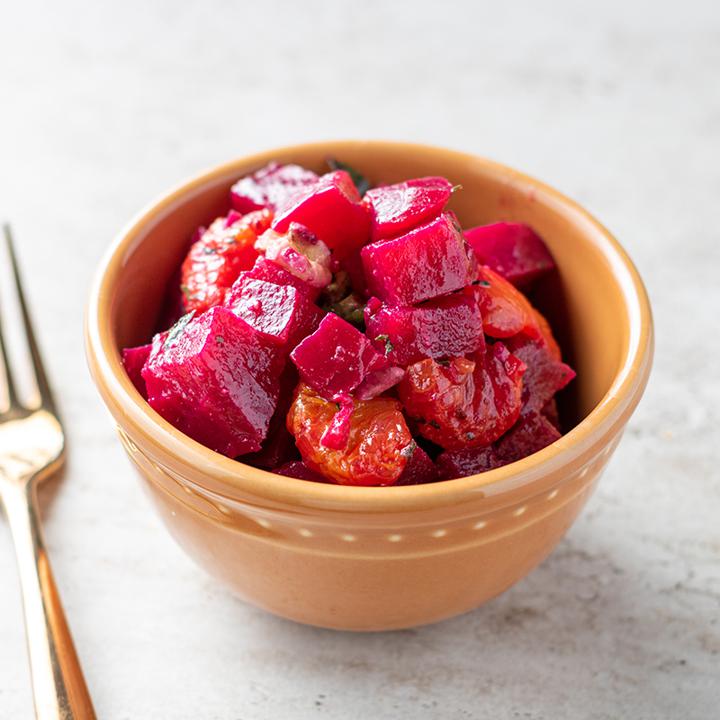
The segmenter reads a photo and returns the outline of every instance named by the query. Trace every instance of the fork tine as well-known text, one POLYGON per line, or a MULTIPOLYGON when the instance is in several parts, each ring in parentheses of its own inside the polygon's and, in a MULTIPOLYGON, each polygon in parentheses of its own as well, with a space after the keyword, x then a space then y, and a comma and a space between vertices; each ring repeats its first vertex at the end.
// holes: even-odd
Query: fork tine
POLYGON ((4 337, 2 318, 0 312, 0 353, 4 368, 4 379, 9 411, 16 408, 18 404, 13 375, 4 337))
POLYGON ((10 227, 8 224, 3 224, 3 231, 15 282, 17 297, 23 321, 26 337, 35 375, 35 381, 40 397, 42 407, 54 412, 54 402, 35 336, 30 315, 24 294, 10 227))

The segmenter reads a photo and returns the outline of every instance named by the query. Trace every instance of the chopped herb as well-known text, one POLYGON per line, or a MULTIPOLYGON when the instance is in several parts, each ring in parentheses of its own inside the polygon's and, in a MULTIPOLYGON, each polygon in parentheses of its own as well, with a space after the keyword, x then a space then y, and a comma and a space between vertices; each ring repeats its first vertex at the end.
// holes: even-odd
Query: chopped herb
POLYGON ((349 165, 337 160, 330 156, 326 161, 331 170, 344 170, 349 174, 361 197, 369 190, 371 186, 370 183, 365 176, 349 165))
POLYGON ((394 350, 394 346, 387 334, 382 334, 375 337, 375 341, 379 342, 383 342, 385 346, 384 353, 386 357, 394 350))
POLYGON ((439 365, 445 367, 449 367, 450 363, 451 362, 447 359, 439 359, 435 362, 439 365))
POLYGON ((334 313, 354 325, 359 329, 364 330, 364 304, 355 294, 351 294, 337 302, 324 307, 329 311, 334 313))
POLYGON ((195 297, 188 286, 183 284, 180 284, 180 289, 186 300, 186 301, 190 301, 194 299, 195 299, 195 297))
POLYGON ((215 338, 216 343, 220 344, 224 344, 225 340, 223 336, 219 335, 216 335, 215 338))
POLYGON ((183 316, 172 326, 168 332, 165 343, 167 346, 171 346, 175 344, 184 331, 186 327, 195 315, 195 311, 193 310, 183 316))
POLYGON ((203 249, 203 254, 207 255, 216 254, 217 254, 217 248, 216 248, 212 246, 205 246, 203 249))
POLYGON ((473 283, 474 285, 478 285, 482 287, 491 287, 491 283, 485 280, 478 280, 473 283))
POLYGON ((400 453, 401 457, 408 459, 413 455, 417 447, 417 443, 413 440, 407 445, 401 449, 400 453))
POLYGON ((347 272, 340 270, 333 276, 333 280, 329 285, 325 287, 322 293, 324 305, 332 305, 339 302, 348 296, 351 291, 349 277, 347 272))
POLYGON ((438 422, 434 420, 430 420, 429 423, 429 425, 433 428, 437 430, 439 430, 441 429, 439 424, 438 422))
POLYGON ((471 432, 467 432, 466 435, 466 439, 469 441, 471 441, 475 439, 475 433, 471 432))
POLYGON ((454 194, 455 192, 463 189, 463 185, 461 184, 455 184, 451 189, 451 194, 454 194))

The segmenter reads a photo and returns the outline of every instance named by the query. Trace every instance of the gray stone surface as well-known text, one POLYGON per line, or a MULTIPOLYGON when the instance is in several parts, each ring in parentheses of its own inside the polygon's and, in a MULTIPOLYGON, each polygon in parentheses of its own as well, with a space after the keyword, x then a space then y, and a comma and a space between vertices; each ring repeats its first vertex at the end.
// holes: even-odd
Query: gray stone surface
MULTIPOLYGON (((68 425, 70 454, 63 484, 44 492, 47 537, 59 583, 101 719, 440 718, 606 719, 716 718, 720 699, 720 376, 720 280, 720 11, 716 2, 654 3, 562 3, 278 2, 259 3, 83 2, 0 4, 0 216, 13 219, 41 334, 68 425), (81 334, 83 304, 93 269, 109 241, 131 214, 170 184, 215 162, 262 148, 331 136, 399 138, 452 146, 514 164, 575 196, 617 234, 639 266, 652 296, 657 323, 657 355, 652 384, 594 498, 556 552, 535 573, 496 601, 469 615, 436 626, 393 634, 360 636, 315 630, 281 621, 236 601, 187 560, 158 523, 131 472, 85 370, 81 334)), ((20 606, 7 527, 0 521, 0 719, 29 718, 31 709, 20 606)))

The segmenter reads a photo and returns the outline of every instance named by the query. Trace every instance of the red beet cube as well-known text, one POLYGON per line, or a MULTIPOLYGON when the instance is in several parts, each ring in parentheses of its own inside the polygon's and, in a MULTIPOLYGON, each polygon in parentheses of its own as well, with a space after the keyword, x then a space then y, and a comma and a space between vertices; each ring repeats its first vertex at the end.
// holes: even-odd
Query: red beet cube
POLYGON ((531 413, 521 418, 513 428, 496 443, 496 450, 497 456, 503 465, 516 461, 541 450, 561 437, 560 433, 547 418, 538 413, 531 413))
POLYGON ((524 287, 540 276, 552 270, 555 266, 554 260, 542 239, 527 225, 520 223, 501 222, 488 225, 475 227, 465 231, 465 237, 472 248, 480 264, 488 266, 516 286, 524 287))
POLYGON ((438 469, 433 461, 423 449, 416 445, 412 455, 408 460, 406 465, 395 485, 413 485, 433 482, 439 479, 438 469))
POLYGON ((295 444, 294 438, 287 428, 286 418, 294 397, 294 389, 298 381, 297 371, 292 364, 288 363, 279 378, 280 393, 275 411, 271 420, 269 430, 260 450, 242 456, 242 462, 258 467, 269 469, 273 469, 292 461, 299 460, 300 456, 295 444))
POLYGON ((389 366, 374 371, 368 374, 355 391, 355 397, 359 400, 370 400, 380 395, 399 383, 403 379, 405 372, 401 367, 389 366))
POLYGON ((540 339, 531 338, 521 335, 508 339, 507 344, 513 354, 525 363, 527 369, 523 379, 521 414, 540 413, 558 391, 564 388, 576 375, 574 370, 554 356, 551 349, 540 339))
POLYGON ((311 469, 301 461, 294 461, 285 464, 275 470, 275 474, 306 480, 323 483, 330 482, 323 476, 311 469))
POLYGON ((375 188, 368 191, 363 200, 374 209, 371 235, 374 241, 396 236, 409 231, 421 224, 438 216, 451 196, 452 184, 444 177, 425 177, 413 179, 397 184, 375 188))
POLYGON ((395 306, 382 304, 376 299, 370 299, 365 310, 366 333, 378 351, 385 353, 392 363, 404 366, 425 358, 441 358, 463 356, 484 348, 483 324, 478 303, 471 297, 465 294, 455 294, 429 301, 417 306, 395 306))
POLYGON ((237 181, 231 189, 231 201, 234 209, 243 214, 259 209, 268 208, 274 211, 294 194, 300 190, 316 182, 318 177, 314 172, 293 164, 282 165, 272 162, 260 170, 237 181))
POLYGON ((278 398, 278 376, 282 368, 276 347, 266 341, 261 334, 226 308, 217 306, 196 318, 187 314, 169 331, 155 337, 151 354, 142 372, 147 387, 149 404, 170 423, 194 439, 210 448, 230 457, 259 450, 266 435, 278 398))
POLYGON ((323 313, 309 298, 307 293, 291 285, 281 285, 252 278, 242 272, 231 289, 225 303, 228 308, 263 335, 268 340, 290 350, 307 335, 311 333, 317 328, 323 313))
POLYGON ((503 464, 497 456, 494 446, 487 446, 478 448, 467 448, 444 452, 439 455, 436 462, 441 479, 451 479, 469 476, 485 472, 500 466, 503 464))
POLYGON ((389 365, 387 359, 375 350, 367 337, 352 325, 333 313, 330 313, 324 317, 316 331, 304 339, 291 353, 291 358, 299 370, 300 379, 328 400, 340 394, 349 394, 362 383, 368 375, 389 365))
POLYGON ((328 246, 332 250, 336 258, 346 257, 368 241, 370 233, 370 214, 368 208, 361 203, 359 194, 348 172, 340 170, 322 176, 313 184, 305 187, 277 209, 272 228, 279 233, 287 232, 291 223, 298 223, 306 227, 328 246))
POLYGON ((141 374, 142 369, 150 354, 152 347, 151 343, 140 346, 122 349, 122 362, 129 377, 137 389, 144 398, 147 398, 147 391, 145 382, 141 374))
POLYGON ((464 239, 453 215, 444 213, 436 219, 397 238, 376 242, 363 248, 361 254, 369 291, 388 304, 412 305, 450 293, 467 285, 473 280, 475 269, 464 239))
POLYGON ((247 277, 274 283, 281 286, 290 285, 303 292, 307 293, 310 300, 314 302, 319 294, 320 289, 312 286, 273 261, 260 256, 256 261, 253 267, 245 273, 247 277))

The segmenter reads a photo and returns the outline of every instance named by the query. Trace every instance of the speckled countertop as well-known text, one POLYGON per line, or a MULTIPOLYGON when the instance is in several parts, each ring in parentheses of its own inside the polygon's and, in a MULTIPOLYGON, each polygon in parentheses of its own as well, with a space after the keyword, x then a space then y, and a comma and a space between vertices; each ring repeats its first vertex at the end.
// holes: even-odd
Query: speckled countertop
MULTIPOLYGON (((572 720, 685 718, 707 720, 720 716, 720 249, 720 11, 716 2, 685 2, 674 11, 657 9, 670 3, 550 3, 286 2, 258 3, 25 2, 0 5, 0 215, 13 220, 41 334, 68 427, 70 455, 63 484, 49 486, 43 496, 48 544, 99 717, 112 719, 505 718, 572 720), (210 164, 265 147, 328 137, 386 137, 449 145, 518 166, 576 197, 614 231, 634 258, 649 287, 657 323, 657 359, 649 388, 595 496, 555 553, 527 579, 483 609, 436 626, 397 633, 361 636, 304 628, 243 605, 191 564, 164 531, 134 477, 86 373, 81 336, 82 307, 91 274, 108 242, 131 214, 170 184, 210 164)), ((7 526, 0 520, 0 719, 19 720, 32 714, 20 606, 7 526)))

